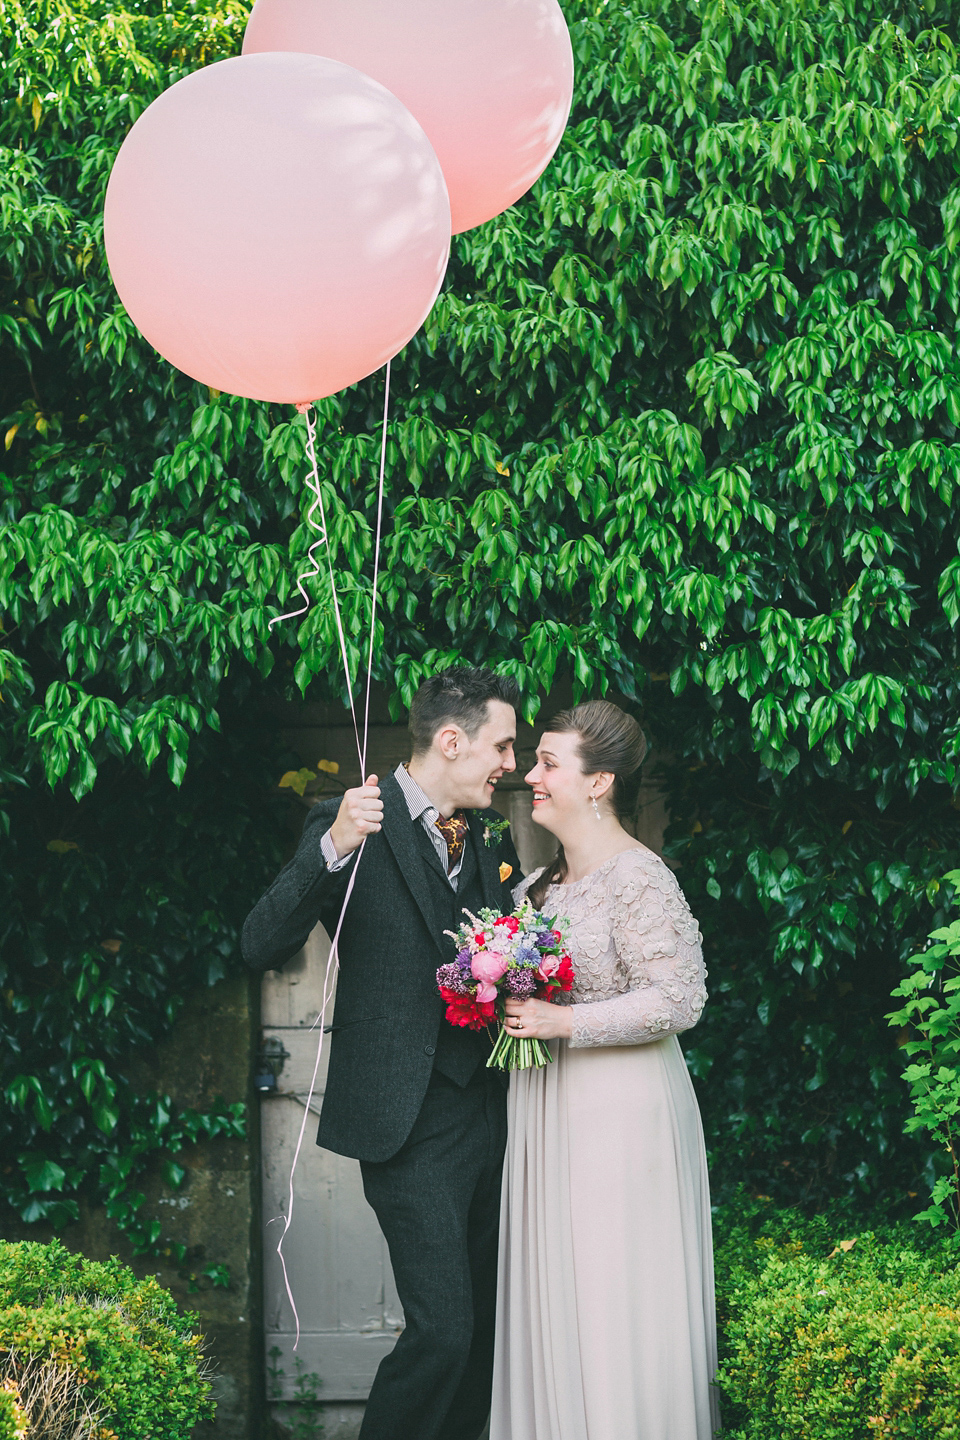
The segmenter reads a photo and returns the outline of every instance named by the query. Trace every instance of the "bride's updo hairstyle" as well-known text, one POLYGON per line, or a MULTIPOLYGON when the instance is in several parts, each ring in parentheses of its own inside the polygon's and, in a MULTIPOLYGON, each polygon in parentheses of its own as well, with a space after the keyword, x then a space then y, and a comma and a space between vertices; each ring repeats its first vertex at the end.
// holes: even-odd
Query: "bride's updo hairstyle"
MULTIPOLYGON (((583 774, 612 773, 615 779, 607 797, 617 818, 621 823, 631 815, 636 799, 639 782, 639 769, 646 753, 646 742, 639 724, 621 708, 609 701, 599 700, 585 703, 559 713, 545 728, 544 734, 575 733, 579 740, 577 752, 583 774)), ((528 898, 539 909, 551 884, 563 883, 567 873, 567 862, 561 845, 554 860, 528 890, 528 898)))

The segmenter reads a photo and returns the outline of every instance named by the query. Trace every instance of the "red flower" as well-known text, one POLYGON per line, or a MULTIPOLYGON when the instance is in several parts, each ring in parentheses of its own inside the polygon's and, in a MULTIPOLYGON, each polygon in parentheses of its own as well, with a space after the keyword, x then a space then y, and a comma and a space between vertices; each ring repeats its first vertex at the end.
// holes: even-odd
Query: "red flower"
POLYGON ((511 916, 502 916, 493 922, 495 926, 503 926, 507 927, 511 936, 517 932, 519 928, 519 923, 515 917, 511 916))
POLYGON ((570 955, 564 954, 561 958, 559 966, 555 977, 563 992, 569 992, 572 988, 575 978, 575 973, 570 955))
POLYGON ((474 942, 482 946, 486 944, 486 936, 484 932, 478 932, 474 934, 474 942))
POLYGON ((562 933, 558 930, 554 929, 551 933, 552 933, 559 945, 563 939, 562 933))
POLYGON ((558 993, 560 989, 556 981, 556 977, 551 977, 549 981, 538 984, 532 997, 545 1003, 553 1004, 558 1003, 558 993))
POLYGON ((442 988, 441 993, 447 1003, 446 1018, 447 1022, 460 1027, 481 1030, 485 1028, 487 1023, 494 1018, 495 1007, 493 1002, 479 1002, 472 996, 463 996, 442 988))

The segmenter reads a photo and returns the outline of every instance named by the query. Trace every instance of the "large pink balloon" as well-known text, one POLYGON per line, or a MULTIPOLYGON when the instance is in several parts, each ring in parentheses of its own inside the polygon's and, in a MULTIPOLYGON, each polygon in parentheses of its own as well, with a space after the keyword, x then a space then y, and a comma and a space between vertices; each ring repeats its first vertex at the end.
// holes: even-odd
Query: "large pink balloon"
POLYGON ((245 34, 242 52, 303 51, 337 58, 373 76, 399 97, 424 127, 440 159, 450 194, 454 233, 464 231, 500 213, 522 195, 542 173, 560 142, 570 109, 573 81, 573 58, 569 34, 557 0, 256 0, 245 34))
POLYGON ((266 401, 303 402, 331 394, 375 371, 405 345, 428 315, 442 282, 450 245, 450 206, 438 160, 421 127, 398 100, 376 81, 339 62, 305 54, 263 54, 224 60, 182 79, 149 106, 126 137, 111 173, 105 204, 105 241, 111 273, 123 304, 147 340, 180 370, 216 389, 266 401))

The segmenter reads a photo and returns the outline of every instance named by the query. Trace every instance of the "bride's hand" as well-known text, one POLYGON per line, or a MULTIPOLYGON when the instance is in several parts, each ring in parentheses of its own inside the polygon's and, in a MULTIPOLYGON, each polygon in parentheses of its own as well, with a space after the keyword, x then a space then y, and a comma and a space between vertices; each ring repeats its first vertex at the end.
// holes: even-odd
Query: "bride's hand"
POLYGON ((505 1005, 505 1028, 511 1036, 526 1039, 570 1038, 572 1034, 572 1014, 570 1008, 533 999, 521 1000, 508 998, 505 1005))

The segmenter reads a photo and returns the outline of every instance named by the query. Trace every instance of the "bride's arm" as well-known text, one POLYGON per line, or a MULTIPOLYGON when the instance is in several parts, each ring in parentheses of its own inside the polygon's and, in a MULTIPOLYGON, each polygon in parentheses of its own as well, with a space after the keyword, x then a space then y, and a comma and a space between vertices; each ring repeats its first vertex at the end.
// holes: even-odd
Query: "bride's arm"
POLYGON ((661 861, 643 851, 629 851, 618 866, 614 899, 613 938, 620 965, 631 985, 627 992, 605 1001, 575 1004, 570 1010, 572 1022, 571 1046, 584 1047, 650 1043, 695 1026, 706 1001, 705 976, 699 930, 671 870, 661 861))

